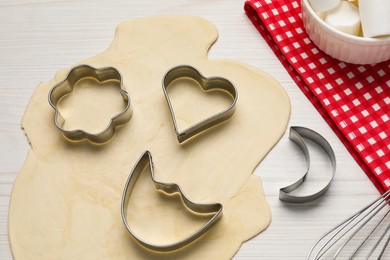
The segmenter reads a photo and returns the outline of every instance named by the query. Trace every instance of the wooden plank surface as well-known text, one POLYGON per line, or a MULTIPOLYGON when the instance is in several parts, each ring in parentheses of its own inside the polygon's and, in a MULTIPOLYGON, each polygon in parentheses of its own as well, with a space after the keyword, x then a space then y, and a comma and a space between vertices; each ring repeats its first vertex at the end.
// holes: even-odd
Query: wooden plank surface
MULTIPOLYGON (((159 0, 145 1, 123 0, 108 1, 98 0, 93 1, 83 0, 0 0, 0 259, 12 259, 7 232, 7 221, 9 201, 12 185, 25 160, 29 145, 20 126, 21 119, 30 97, 39 82, 48 80, 61 68, 67 67, 81 60, 94 55, 107 48, 114 35, 115 26, 121 22, 147 16, 163 14, 196 15, 207 19, 216 25, 220 33, 218 42, 212 47, 209 55, 211 59, 222 58, 233 59, 253 65, 267 72, 279 81, 290 96, 292 107, 290 125, 301 125, 317 130, 330 142, 335 151, 338 163, 336 177, 329 191, 324 197, 312 204, 301 206, 284 204, 278 200, 278 189, 294 181, 303 174, 304 168, 303 158, 296 146, 289 140, 287 133, 263 161, 256 170, 256 174, 262 176, 265 192, 273 213, 272 223, 266 231, 244 244, 234 258, 239 259, 303 259, 314 241, 325 231, 378 195, 377 191, 329 127, 299 89, 246 16, 243 10, 244 0, 216 0, 212 1, 200 0, 159 0)), ((320 151, 313 157, 313 162, 326 169, 326 163, 320 151)), ((313 189, 314 185, 306 185, 305 190, 313 189)))

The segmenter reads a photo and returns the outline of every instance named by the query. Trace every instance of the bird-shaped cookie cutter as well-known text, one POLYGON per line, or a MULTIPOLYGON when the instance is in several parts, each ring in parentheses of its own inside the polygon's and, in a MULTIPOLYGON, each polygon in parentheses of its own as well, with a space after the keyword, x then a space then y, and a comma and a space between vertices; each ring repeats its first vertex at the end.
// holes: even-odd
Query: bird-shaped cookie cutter
POLYGON ((139 244, 148 249, 155 251, 166 252, 178 250, 188 245, 198 239, 212 227, 222 216, 223 205, 219 203, 207 204, 196 203, 188 199, 178 185, 174 183, 163 183, 156 180, 154 176, 154 171, 152 157, 151 153, 149 151, 145 151, 137 161, 130 174, 125 185, 122 197, 121 206, 121 214, 123 223, 130 234, 139 244), (146 241, 143 239, 133 231, 126 217, 127 215, 127 211, 132 209, 128 205, 129 199, 132 193, 132 191, 139 177, 144 171, 146 167, 149 167, 150 176, 157 191, 159 191, 168 196, 175 194, 179 195, 182 202, 189 211, 195 214, 212 214, 212 217, 202 226, 190 235, 179 241, 168 244, 157 244, 146 241))

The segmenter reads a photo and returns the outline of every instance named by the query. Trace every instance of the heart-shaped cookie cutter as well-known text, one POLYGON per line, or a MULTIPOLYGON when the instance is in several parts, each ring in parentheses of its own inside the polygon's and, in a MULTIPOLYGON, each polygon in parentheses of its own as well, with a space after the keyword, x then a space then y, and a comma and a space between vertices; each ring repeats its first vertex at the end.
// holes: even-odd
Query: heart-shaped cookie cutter
POLYGON ((174 128, 179 144, 210 128, 217 125, 230 118, 235 113, 235 107, 238 97, 238 93, 236 88, 233 83, 226 79, 221 77, 211 77, 207 78, 202 75, 198 70, 191 66, 187 65, 180 65, 170 69, 165 75, 163 79, 162 86, 170 111, 174 126, 174 128), (228 108, 201 121, 193 125, 182 131, 179 131, 174 112, 167 90, 170 84, 174 81, 181 78, 189 78, 195 80, 201 87, 205 91, 218 89, 227 92, 231 96, 233 101, 228 108))
POLYGON ((308 128, 296 126, 292 126, 290 129, 289 139, 296 143, 302 151, 305 157, 306 161, 307 169, 304 175, 298 180, 292 184, 282 188, 279 191, 279 199, 286 202, 293 203, 305 203, 310 202, 322 196, 328 190, 335 175, 336 167, 336 160, 334 152, 331 146, 325 138, 318 133, 308 128), (299 187, 306 179, 309 173, 310 167, 310 155, 304 138, 308 139, 316 143, 325 151, 329 158, 332 166, 332 175, 330 179, 325 186, 318 191, 312 194, 304 196, 295 195, 289 194, 293 191, 299 187))
POLYGON ((131 172, 128 178, 124 188, 121 205, 121 210, 122 220, 125 226, 133 238, 141 245, 146 248, 151 250, 165 252, 174 251, 186 246, 200 237, 214 225, 222 216, 223 205, 219 203, 209 204, 202 204, 193 202, 187 198, 179 186, 174 183, 164 183, 156 181, 154 175, 153 163, 151 153, 146 150, 136 163, 131 172), (195 214, 213 214, 213 216, 200 228, 182 240, 169 244, 153 244, 142 239, 136 234, 132 230, 126 218, 127 214, 129 198, 136 183, 138 178, 148 165, 151 178, 154 183, 156 190, 157 190, 168 195, 178 194, 180 197, 182 202, 186 207, 187 209, 195 214))
POLYGON ((107 142, 112 138, 115 132, 115 128, 120 125, 124 124, 129 121, 132 116, 131 101, 127 92, 123 89, 122 82, 122 77, 119 71, 113 67, 94 68, 88 65, 78 65, 70 70, 64 80, 58 83, 50 90, 48 99, 50 104, 55 110, 54 122, 56 127, 61 131, 66 138, 73 141, 80 141, 84 139, 87 139, 93 143, 100 144, 107 142), (60 113, 57 107, 58 104, 63 97, 71 93, 78 81, 87 78, 92 78, 98 81, 100 84, 108 81, 115 81, 118 83, 119 91, 123 99, 125 106, 124 110, 118 114, 112 117, 107 127, 99 133, 92 134, 80 129, 72 130, 67 130, 63 128, 65 120, 60 113))

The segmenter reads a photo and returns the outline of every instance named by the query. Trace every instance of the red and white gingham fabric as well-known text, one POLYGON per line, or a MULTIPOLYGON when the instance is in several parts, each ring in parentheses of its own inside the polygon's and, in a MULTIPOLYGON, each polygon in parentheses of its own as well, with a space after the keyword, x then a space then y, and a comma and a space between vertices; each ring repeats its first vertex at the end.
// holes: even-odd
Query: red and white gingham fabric
POLYGON ((301 17, 301 7, 300 0, 250 0, 245 3, 244 8, 249 18, 264 38, 300 88, 332 128, 381 193, 390 188, 390 60, 373 65, 356 65, 342 62, 325 54, 312 43, 305 31, 301 17))

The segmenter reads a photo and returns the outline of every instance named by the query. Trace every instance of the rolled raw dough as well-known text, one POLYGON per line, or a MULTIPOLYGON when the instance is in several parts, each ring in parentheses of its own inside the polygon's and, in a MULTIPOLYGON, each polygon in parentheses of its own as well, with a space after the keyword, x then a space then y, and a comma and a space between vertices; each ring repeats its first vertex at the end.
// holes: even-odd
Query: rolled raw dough
MULTIPOLYGON (((260 70, 238 62, 225 60, 207 60, 207 51, 217 38, 217 30, 209 21, 195 17, 163 16, 142 19, 123 23, 117 27, 115 38, 107 51, 82 62, 96 67, 113 66, 122 72, 125 87, 131 96, 134 113, 129 123, 118 128, 112 140, 104 145, 96 146, 86 141, 75 143, 67 142, 53 123, 54 112, 47 101, 48 92, 52 86, 63 78, 68 70, 62 70, 50 82, 42 83, 36 88, 25 113, 22 124, 31 145, 26 161, 13 186, 9 215, 9 233, 14 259, 227 259, 232 257, 243 242, 258 234, 269 225, 271 217, 270 210, 263 193, 260 177, 252 174, 258 164, 277 142, 286 129, 290 113, 290 104, 288 96, 278 82, 260 70), (162 254, 147 251, 134 242, 122 223, 120 212, 121 197, 125 182, 135 162, 146 149, 152 152, 156 177, 159 181, 178 183, 190 199, 197 202, 224 203, 223 218, 199 240, 179 251, 162 254), (236 111, 232 118, 190 141, 181 145, 177 142, 169 112, 161 85, 163 75, 170 68, 179 64, 188 64, 197 68, 206 76, 220 76, 231 80, 237 87, 239 94, 236 111)), ((164 198, 155 190, 149 178, 143 177, 138 182, 129 203, 131 209, 128 217, 140 237, 153 242, 170 242, 187 236, 201 225, 205 219, 192 216, 184 211, 178 202, 171 198, 164 198)), ((68 128, 80 127, 93 132, 103 128, 114 114, 121 110, 119 93, 115 87, 102 86, 90 80, 81 81, 73 92, 60 103, 60 110, 65 117, 68 128)), ((183 80, 183 87, 170 87, 177 119, 182 127, 224 108, 230 101, 222 93, 208 95, 201 92, 194 82, 183 80)))

